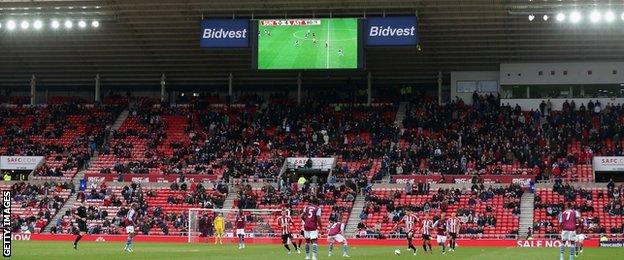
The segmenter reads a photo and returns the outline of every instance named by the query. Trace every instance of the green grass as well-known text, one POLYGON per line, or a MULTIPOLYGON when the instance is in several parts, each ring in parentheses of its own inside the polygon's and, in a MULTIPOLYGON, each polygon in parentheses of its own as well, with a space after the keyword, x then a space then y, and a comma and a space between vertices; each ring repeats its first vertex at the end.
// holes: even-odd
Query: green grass
MULTIPOLYGON (((279 245, 248 245, 244 250, 238 250, 234 244, 217 246, 211 244, 149 243, 135 243, 133 253, 122 252, 123 243, 103 242, 81 242, 77 251, 71 249, 71 242, 25 241, 13 241, 12 259, 61 259, 65 260, 78 259, 84 260, 93 259, 197 259, 230 259, 277 260, 296 259, 303 260, 304 255, 287 255, 284 248, 279 245)), ((351 259, 384 259, 442 259, 517 260, 558 259, 558 248, 458 248, 457 252, 440 255, 439 247, 434 248, 435 253, 431 255, 424 255, 419 251, 418 256, 414 256, 402 248, 403 253, 400 257, 393 254, 395 247, 362 247, 356 246, 350 248, 351 259)), ((624 259, 624 250, 616 248, 586 248, 578 259, 624 259)), ((327 247, 321 247, 319 253, 319 259, 327 259, 327 247)), ((343 259, 339 255, 342 250, 338 246, 335 250, 335 255, 330 259, 343 259)))
POLYGON ((321 19, 320 25, 297 26, 267 26, 259 25, 258 48, 258 69, 341 69, 355 69, 358 65, 358 44, 357 19, 346 18, 344 19, 321 19), (312 36, 305 37, 308 30, 316 35, 317 43, 313 43, 312 36), (338 49, 343 49, 344 56, 339 56, 338 49), (325 47, 326 39, 329 43, 329 48, 325 47), (264 33, 265 29, 270 32, 270 36, 264 33), (299 41, 299 46, 295 45, 295 41, 299 41))

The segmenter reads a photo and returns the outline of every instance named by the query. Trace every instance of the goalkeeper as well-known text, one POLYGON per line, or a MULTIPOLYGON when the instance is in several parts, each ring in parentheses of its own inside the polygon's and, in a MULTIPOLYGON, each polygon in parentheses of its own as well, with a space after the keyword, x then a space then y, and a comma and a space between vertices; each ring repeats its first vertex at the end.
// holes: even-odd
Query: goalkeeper
POLYGON ((218 244, 223 244, 222 241, 223 235, 224 237, 225 227, 225 221, 222 215, 222 213, 218 213, 217 218, 216 216, 214 220, 215 238, 215 244, 220 243, 218 244))

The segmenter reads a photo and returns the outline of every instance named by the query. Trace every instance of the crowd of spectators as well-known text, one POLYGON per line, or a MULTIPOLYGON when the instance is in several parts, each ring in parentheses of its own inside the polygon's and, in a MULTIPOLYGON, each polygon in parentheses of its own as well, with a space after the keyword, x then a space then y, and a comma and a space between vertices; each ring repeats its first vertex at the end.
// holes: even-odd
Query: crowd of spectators
MULTIPOLYGON (((392 174, 429 174, 433 172, 444 174, 501 174, 500 165, 517 165, 519 170, 515 174, 534 174, 544 179, 564 174, 565 170, 577 164, 588 164, 593 154, 610 155, 623 155, 622 145, 615 141, 613 146, 605 145, 608 140, 618 141, 624 133, 622 107, 609 104, 598 110, 586 109, 583 104, 578 108, 568 103, 562 111, 553 111, 547 108, 525 112, 518 106, 513 107, 508 104, 499 105, 499 98, 492 95, 480 96, 475 94, 472 106, 465 105, 462 100, 455 100, 444 106, 440 106, 433 100, 419 99, 409 103, 404 124, 406 130, 402 137, 406 144, 402 147, 395 147, 389 155, 391 163, 389 167, 392 174), (580 151, 573 152, 568 148, 576 143, 580 143, 580 151)), ((591 103, 593 107, 602 105, 591 103)))
POLYGON ((74 189, 72 182, 59 183, 55 182, 46 182, 42 184, 34 184, 23 182, 19 182, 11 185, 12 204, 18 206, 23 209, 18 215, 14 213, 11 217, 11 228, 13 232, 34 233, 43 229, 52 218, 57 211, 62 208, 69 195, 74 189), (67 191, 64 195, 60 192, 67 191))
MULTIPOLYGON (((491 187, 485 188, 483 184, 473 186, 470 190, 452 189, 439 189, 433 192, 431 197, 421 204, 395 204, 402 196, 413 195, 428 195, 432 193, 426 185, 422 184, 416 189, 408 184, 403 192, 396 190, 387 197, 375 195, 374 193, 366 193, 365 204, 360 216, 361 221, 358 226, 360 237, 376 237, 380 238, 389 235, 396 236, 407 232, 401 227, 392 234, 384 234, 381 230, 381 224, 386 223, 398 223, 405 215, 407 210, 417 213, 434 214, 430 216, 434 222, 440 218, 440 213, 446 213, 448 217, 452 213, 456 213, 462 223, 467 224, 459 233, 473 235, 484 234, 484 227, 496 227, 497 221, 492 205, 487 205, 484 212, 476 211, 475 206, 479 203, 488 203, 497 196, 502 196, 504 200, 504 208, 512 210, 513 214, 519 215, 520 198, 522 197, 523 191, 519 185, 511 184, 507 187, 501 187, 495 188, 491 187), (381 212, 383 206, 388 214, 383 216, 381 223, 375 223, 373 227, 367 226, 365 222, 369 215, 381 212), (449 211, 450 206, 458 204, 463 199, 468 199, 467 208, 458 208, 453 212, 449 211)), ((511 230, 517 234, 518 230, 511 230)))
POLYGON ((624 185, 616 186, 612 179, 607 185, 607 191, 598 191, 596 196, 589 190, 582 188, 572 186, 568 183, 565 184, 558 178, 553 186, 553 192, 563 197, 563 201, 555 201, 548 203, 543 203, 542 198, 538 195, 535 196, 535 209, 545 209, 547 218, 536 220, 533 227, 534 231, 542 231, 546 234, 554 235, 558 234, 558 228, 553 222, 559 215, 563 211, 565 203, 572 203, 574 209, 580 212, 582 216, 581 221, 580 232, 591 234, 602 234, 608 231, 612 233, 622 233, 624 229, 624 222, 614 226, 606 226, 601 220, 599 216, 601 211, 612 217, 620 217, 624 216, 624 212, 622 209, 622 200, 621 195, 624 190, 624 185), (594 201, 608 199, 608 202, 604 204, 602 208, 594 208, 594 201))
POLYGON ((104 138, 110 126, 120 111, 120 107, 107 106, 97 107, 87 107, 81 103, 69 102, 65 104, 30 107, 0 107, 0 122, 2 135, 0 135, 0 151, 5 155, 46 156, 47 162, 55 162, 50 166, 46 164, 36 170, 35 176, 63 176, 63 172, 79 169, 85 167, 96 148, 104 142, 104 138))
MULTIPOLYGON (((157 168, 165 174, 222 174, 224 179, 228 181, 233 178, 259 178, 276 179, 283 163, 283 158, 290 156, 321 157, 338 156, 344 161, 366 160, 372 158, 381 158, 392 142, 398 142, 398 128, 392 124, 396 108, 391 105, 368 107, 345 105, 333 105, 317 101, 296 105, 292 101, 268 102, 256 100, 243 105, 223 106, 203 106, 199 104, 191 104, 187 107, 140 105, 131 108, 129 119, 138 120, 141 129, 127 129, 113 132, 113 139, 100 148, 101 154, 115 155, 119 160, 109 168, 100 169, 102 173, 148 173, 150 169, 157 168), (142 157, 133 154, 134 145, 124 140, 128 135, 148 141, 142 157), (178 117, 176 122, 182 125, 175 128, 171 123, 170 117, 178 117)), ((357 172, 347 172, 351 176, 358 176, 357 172)))

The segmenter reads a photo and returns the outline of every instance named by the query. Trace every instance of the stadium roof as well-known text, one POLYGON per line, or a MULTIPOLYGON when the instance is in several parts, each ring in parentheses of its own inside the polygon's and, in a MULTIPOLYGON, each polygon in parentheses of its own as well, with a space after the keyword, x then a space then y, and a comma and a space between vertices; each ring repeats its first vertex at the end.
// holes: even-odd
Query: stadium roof
POLYGON ((366 72, 372 72, 374 84, 435 83, 438 71, 469 70, 497 70, 500 62, 529 61, 582 61, 593 60, 608 61, 624 59, 624 22, 620 20, 612 26, 603 26, 586 24, 574 26, 536 19, 530 23, 527 14, 552 14, 560 10, 593 8, 592 3, 606 4, 610 3, 618 18, 624 9, 624 1, 570 0, 399 0, 391 1, 369 0, 278 0, 274 1, 230 0, 226 1, 170 0, 110 0, 106 1, 32 0, 0 0, 0 21, 14 18, 18 21, 23 17, 99 19, 102 26, 93 30, 69 30, 30 32, 7 32, 4 28, 0 29, 0 86, 26 86, 31 74, 36 74, 40 84, 52 86, 92 85, 94 76, 99 72, 104 86, 158 86, 160 73, 166 73, 169 86, 223 86, 227 84, 229 71, 234 73, 235 85, 296 85, 297 71, 258 72, 251 69, 251 50, 208 50, 199 48, 199 22, 202 17, 242 18, 321 17, 372 16, 406 14, 419 14, 421 49, 413 48, 376 48, 367 50, 366 70, 354 72, 303 72, 304 86, 319 86, 346 82, 349 77, 363 84, 366 72))

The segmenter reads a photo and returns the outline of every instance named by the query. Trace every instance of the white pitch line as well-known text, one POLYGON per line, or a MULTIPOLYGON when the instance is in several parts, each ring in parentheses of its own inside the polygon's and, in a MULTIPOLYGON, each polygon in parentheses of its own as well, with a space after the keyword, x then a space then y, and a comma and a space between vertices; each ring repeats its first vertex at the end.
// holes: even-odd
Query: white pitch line
POLYGON ((326 57, 327 55, 326 64, 326 69, 329 69, 329 52, 331 39, 330 36, 330 28, 329 24, 331 20, 328 19, 327 26, 327 40, 326 57))

